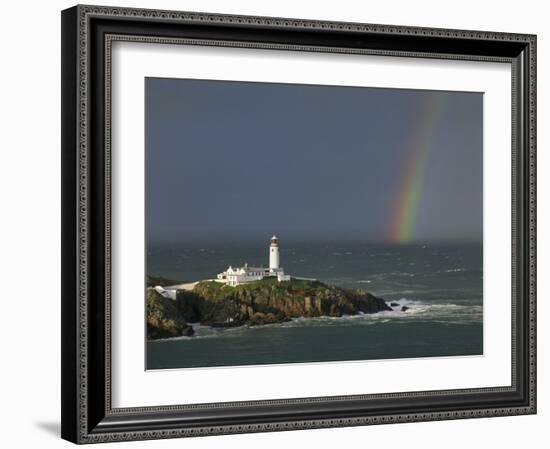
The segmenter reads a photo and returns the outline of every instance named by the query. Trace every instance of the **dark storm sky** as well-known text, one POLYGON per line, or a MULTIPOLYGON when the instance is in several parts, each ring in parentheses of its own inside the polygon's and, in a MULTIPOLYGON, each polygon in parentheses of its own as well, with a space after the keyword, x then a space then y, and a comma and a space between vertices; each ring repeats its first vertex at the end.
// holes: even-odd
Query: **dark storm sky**
POLYGON ((353 238, 368 241, 387 241, 390 224, 409 155, 418 135, 418 127, 430 125, 433 129, 427 141, 430 146, 425 172, 420 184, 420 193, 412 241, 424 242, 446 240, 465 241, 482 240, 482 93, 472 93, 258 83, 146 78, 145 86, 146 108, 146 213, 148 241, 169 241, 216 237, 270 236, 273 232, 285 237, 353 238), (435 100, 440 104, 436 116, 422 120, 424 105, 435 100))

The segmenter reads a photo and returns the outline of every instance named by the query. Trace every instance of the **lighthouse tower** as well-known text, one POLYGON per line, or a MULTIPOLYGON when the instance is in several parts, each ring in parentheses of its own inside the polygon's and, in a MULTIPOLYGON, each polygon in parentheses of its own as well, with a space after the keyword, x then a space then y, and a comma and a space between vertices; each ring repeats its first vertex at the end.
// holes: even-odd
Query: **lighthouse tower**
POLYGON ((269 258, 269 269, 272 271, 278 270, 280 267, 279 248, 278 239, 274 234, 270 241, 269 258))

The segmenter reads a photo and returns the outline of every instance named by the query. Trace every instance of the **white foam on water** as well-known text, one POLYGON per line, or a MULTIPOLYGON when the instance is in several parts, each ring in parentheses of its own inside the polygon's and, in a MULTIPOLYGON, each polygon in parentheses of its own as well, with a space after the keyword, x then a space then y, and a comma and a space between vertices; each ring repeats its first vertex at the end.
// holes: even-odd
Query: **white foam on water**
POLYGON ((392 310, 370 314, 360 313, 356 315, 345 315, 341 317, 324 316, 311 318, 307 317, 292 318, 289 322, 269 324, 258 326, 243 326, 231 328, 214 328, 196 323, 191 323, 195 331, 195 335, 191 337, 177 337, 178 340, 190 340, 204 338, 215 338, 225 336, 236 335, 265 328, 323 327, 359 325, 374 325, 400 321, 405 322, 411 320, 424 320, 436 323, 453 324, 470 324, 482 321, 483 309, 481 305, 464 305, 449 303, 428 303, 403 297, 398 300, 386 303, 392 310), (407 307, 406 311, 401 310, 403 306, 407 307), (391 306, 392 303, 397 305, 391 306))
MULTIPOLYGON (((390 322, 406 322, 412 320, 423 320, 436 323, 455 324, 462 324, 481 323, 483 319, 483 305, 461 304, 456 304, 450 301, 437 303, 425 302, 418 300, 413 300, 404 296, 396 300, 387 300, 386 303, 391 310, 370 314, 360 313, 356 315, 347 315, 340 317, 332 317, 326 316, 310 318, 306 317, 293 318, 289 322, 269 324, 258 326, 249 326, 227 327, 222 328, 209 326, 198 323, 190 323, 195 331, 194 335, 189 337, 185 336, 161 340, 187 340, 191 341, 197 339, 236 336, 246 332, 268 328, 315 327, 383 324, 390 322), (401 309, 406 306, 406 310, 401 309)), ((357 283, 371 283, 371 280, 361 280, 357 283)), ((399 293, 418 294, 418 292, 408 291, 399 293)))

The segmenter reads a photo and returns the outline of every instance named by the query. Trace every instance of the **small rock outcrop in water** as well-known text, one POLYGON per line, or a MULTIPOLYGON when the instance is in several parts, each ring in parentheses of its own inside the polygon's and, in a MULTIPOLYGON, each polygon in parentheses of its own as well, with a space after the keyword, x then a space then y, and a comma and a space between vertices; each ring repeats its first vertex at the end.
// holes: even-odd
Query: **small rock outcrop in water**
POLYGON ((402 306, 401 309, 402 312, 404 312, 410 309, 410 308, 406 306, 402 306))
POLYGON ((153 289, 147 289, 147 339, 153 339, 166 338, 182 336, 191 336, 194 332, 192 326, 188 325, 178 310, 174 301, 164 297, 153 289))
POLYGON ((390 305, 392 307, 398 307, 399 305, 399 303, 393 302, 391 302, 390 305))

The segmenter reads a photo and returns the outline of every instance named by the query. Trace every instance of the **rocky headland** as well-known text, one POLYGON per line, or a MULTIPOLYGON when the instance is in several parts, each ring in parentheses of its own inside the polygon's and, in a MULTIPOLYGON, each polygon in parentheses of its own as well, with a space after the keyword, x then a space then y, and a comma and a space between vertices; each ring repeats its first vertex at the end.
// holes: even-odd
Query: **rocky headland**
POLYGON ((147 339, 169 338, 179 336, 192 336, 194 332, 190 323, 197 323, 218 327, 252 326, 284 322, 299 317, 318 317, 322 316, 339 317, 346 315, 369 314, 392 310, 383 299, 362 290, 347 289, 328 285, 318 281, 292 279, 288 282, 278 282, 273 278, 267 278, 263 280, 234 287, 213 281, 205 281, 197 283, 192 291, 178 290, 175 300, 166 298, 152 288, 147 288, 147 339))
POLYGON ((159 294, 156 290, 148 287, 146 300, 147 308, 147 339, 153 339, 168 338, 182 336, 190 336, 194 334, 193 326, 189 326, 178 309, 176 302, 159 294))

